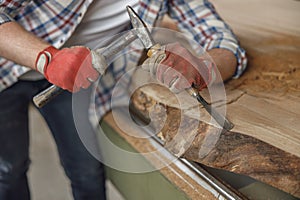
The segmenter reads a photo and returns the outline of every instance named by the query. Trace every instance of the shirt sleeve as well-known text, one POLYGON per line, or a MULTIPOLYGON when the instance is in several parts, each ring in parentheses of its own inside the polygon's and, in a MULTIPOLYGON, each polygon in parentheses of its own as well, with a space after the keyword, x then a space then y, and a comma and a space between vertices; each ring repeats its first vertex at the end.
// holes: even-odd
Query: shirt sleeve
POLYGON ((14 17, 18 14, 18 10, 19 11, 24 7, 31 1, 29 0, 0 0, 0 25, 5 24, 3 23, 14 21, 14 17))
POLYGON ((230 28, 221 18, 217 13, 214 7, 211 3, 206 0, 170 0, 169 9, 169 16, 178 22, 178 26, 180 30, 188 35, 198 42, 201 46, 208 50, 215 48, 222 48, 227 49, 234 53, 236 57, 238 62, 235 74, 233 78, 237 78, 242 75, 243 72, 246 68, 247 62, 246 53, 244 49, 240 47, 239 43, 236 37, 230 28))
POLYGON ((0 12, 0 25, 5 24, 3 23, 14 21, 10 16, 4 13, 0 12))

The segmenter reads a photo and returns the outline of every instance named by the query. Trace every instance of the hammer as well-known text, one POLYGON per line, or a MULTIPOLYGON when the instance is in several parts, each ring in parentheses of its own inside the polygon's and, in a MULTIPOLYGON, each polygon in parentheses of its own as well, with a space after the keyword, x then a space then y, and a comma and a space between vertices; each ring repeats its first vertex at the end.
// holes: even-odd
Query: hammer
MULTIPOLYGON (((147 54, 150 58, 155 51, 160 48, 159 44, 155 43, 146 25, 133 9, 129 6, 127 6, 127 10, 129 14, 131 21, 132 25, 135 29, 136 33, 142 42, 145 48, 148 50, 147 54)), ((222 131, 228 131, 232 129, 234 125, 224 116, 218 112, 200 95, 198 91, 196 91, 192 86, 185 90, 198 101, 213 118, 222 128, 222 131)), ((192 133, 186 134, 177 134, 177 137, 173 138, 173 140, 165 145, 166 148, 178 157, 182 156, 186 152, 185 146, 190 146, 191 143, 196 134, 196 132, 192 133), (189 136, 188 139, 185 137, 189 136)), ((206 148, 200 148, 199 155, 202 154, 206 155, 214 146, 218 140, 221 132, 212 136, 210 140, 213 145, 209 145, 209 150, 206 150, 206 148)))
MULTIPOLYGON (((138 38, 138 35, 131 31, 128 31, 128 32, 117 39, 104 48, 97 49, 95 50, 91 50, 92 55, 94 54, 98 54, 104 57, 106 62, 102 64, 105 66, 101 66, 99 70, 95 68, 102 76, 103 71, 108 67, 106 63, 110 63, 113 57, 127 46, 136 39, 138 38)), ((39 93, 33 97, 33 101, 36 106, 40 108, 47 104, 50 101, 58 95, 64 90, 59 87, 55 85, 53 85, 39 93)), ((93 60, 93 55, 92 58, 93 60)))

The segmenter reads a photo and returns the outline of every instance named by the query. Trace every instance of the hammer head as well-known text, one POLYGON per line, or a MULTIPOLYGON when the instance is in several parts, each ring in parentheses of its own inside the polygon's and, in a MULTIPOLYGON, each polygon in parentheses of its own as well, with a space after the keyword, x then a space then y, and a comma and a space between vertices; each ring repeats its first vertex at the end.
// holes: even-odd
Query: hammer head
POLYGON ((135 30, 135 32, 138 37, 141 41, 146 49, 150 49, 151 47, 155 45, 155 43, 146 25, 143 21, 133 9, 132 7, 128 6, 126 7, 129 15, 131 22, 132 25, 135 30))

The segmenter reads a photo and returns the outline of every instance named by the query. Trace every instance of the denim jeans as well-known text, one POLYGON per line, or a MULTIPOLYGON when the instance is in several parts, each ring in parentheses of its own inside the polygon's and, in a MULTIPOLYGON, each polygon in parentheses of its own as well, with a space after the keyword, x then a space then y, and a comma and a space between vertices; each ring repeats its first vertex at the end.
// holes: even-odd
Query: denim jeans
MULTIPOLYGON (((28 107, 34 95, 50 85, 45 79, 39 81, 20 81, 9 88, 0 93, 0 193, 0 200, 26 200, 30 199, 28 184, 26 174, 30 164, 29 153, 28 107)), ((63 92, 52 101, 39 110, 46 121, 51 131, 57 146, 61 162, 66 174, 70 180, 74 199, 81 200, 105 199, 105 181, 104 168, 102 163, 97 161, 86 149, 82 143, 77 133, 74 123, 72 112, 72 94, 68 92, 63 92)), ((82 114, 82 119, 88 123, 88 114, 87 116, 88 101, 82 104, 81 109, 87 111, 82 114)), ((92 135, 93 129, 91 128, 86 133, 92 135)), ((83 95, 89 92, 83 90, 83 95)))

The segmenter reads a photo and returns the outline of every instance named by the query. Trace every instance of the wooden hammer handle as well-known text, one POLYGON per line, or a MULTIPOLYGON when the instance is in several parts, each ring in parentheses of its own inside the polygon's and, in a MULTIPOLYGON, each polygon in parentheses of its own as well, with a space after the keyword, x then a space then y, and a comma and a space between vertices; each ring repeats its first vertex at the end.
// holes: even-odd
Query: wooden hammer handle
POLYGON ((63 92, 63 89, 55 85, 53 85, 51 86, 34 96, 33 101, 35 105, 39 108, 43 107, 46 104, 58 95, 63 92))

